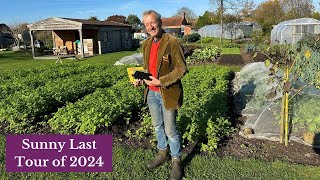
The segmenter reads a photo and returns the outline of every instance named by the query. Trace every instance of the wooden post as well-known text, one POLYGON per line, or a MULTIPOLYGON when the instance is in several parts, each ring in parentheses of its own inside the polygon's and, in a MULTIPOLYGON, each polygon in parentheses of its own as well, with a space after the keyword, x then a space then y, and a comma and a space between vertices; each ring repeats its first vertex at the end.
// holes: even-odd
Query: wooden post
POLYGON ((57 47, 56 46, 55 39, 54 31, 51 31, 53 43, 53 48, 57 47))
POLYGON ((102 54, 101 47, 101 41, 98 41, 99 54, 102 54))
POLYGON ((31 30, 29 31, 31 43, 32 51, 33 58, 35 58, 35 51, 33 37, 33 33, 32 35, 33 32, 31 30))
POLYGON ((84 49, 83 38, 82 29, 77 30, 79 31, 80 43, 81 49, 80 47, 81 51, 80 49, 81 53, 81 57, 84 58, 84 49))

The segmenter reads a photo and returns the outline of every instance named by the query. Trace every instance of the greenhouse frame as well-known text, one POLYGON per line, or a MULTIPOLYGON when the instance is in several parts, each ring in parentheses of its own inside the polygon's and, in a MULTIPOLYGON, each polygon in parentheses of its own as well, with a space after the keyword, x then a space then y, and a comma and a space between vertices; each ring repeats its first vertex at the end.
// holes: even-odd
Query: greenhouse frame
POLYGON ((301 38, 307 34, 319 34, 320 32, 320 21, 316 19, 312 18, 298 18, 300 19, 296 19, 284 21, 280 23, 275 26, 274 27, 271 32, 271 37, 270 41, 271 45, 284 44, 294 44, 298 42, 301 38))
MULTIPOLYGON (((260 25, 254 22, 252 22, 244 21, 244 22, 224 24, 223 38, 228 39, 238 39, 251 37, 250 36, 253 31, 261 31, 262 29, 260 25)), ((211 25, 208 25, 203 27, 199 29, 198 33, 199 33, 201 37, 212 37, 219 38, 220 36, 221 28, 220 24, 215 24, 211 25)))

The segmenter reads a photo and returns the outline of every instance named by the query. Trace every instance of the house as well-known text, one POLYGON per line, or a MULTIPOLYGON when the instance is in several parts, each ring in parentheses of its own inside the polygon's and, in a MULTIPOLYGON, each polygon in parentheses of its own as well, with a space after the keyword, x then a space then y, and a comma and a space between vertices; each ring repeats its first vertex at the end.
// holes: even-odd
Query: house
POLYGON ((30 33, 33 57, 35 57, 33 32, 38 31, 52 31, 52 36, 54 49, 62 48, 66 49, 68 54, 77 54, 83 57, 90 55, 100 54, 110 52, 120 51, 124 50, 128 50, 132 48, 132 39, 131 32, 132 28, 131 25, 114 22, 100 21, 66 18, 52 17, 29 25, 28 27, 30 33))
POLYGON ((169 18, 161 18, 162 22, 162 26, 165 31, 173 35, 177 36, 181 36, 189 34, 193 33, 192 32, 192 27, 187 21, 184 13, 184 17, 177 16, 169 18))

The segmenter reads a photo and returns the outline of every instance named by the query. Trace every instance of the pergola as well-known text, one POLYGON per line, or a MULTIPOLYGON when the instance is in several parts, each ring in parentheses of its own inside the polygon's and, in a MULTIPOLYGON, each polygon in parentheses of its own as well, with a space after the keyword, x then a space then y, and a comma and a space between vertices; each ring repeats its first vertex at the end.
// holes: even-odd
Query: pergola
MULTIPOLYGON (((50 31, 69 30, 74 30, 78 31, 80 39, 81 49, 81 53, 80 53, 82 58, 84 57, 83 40, 83 25, 82 23, 66 19, 53 17, 35 23, 28 26, 29 30, 30 38, 31 40, 32 54, 35 59, 35 51, 33 33, 35 31, 50 31)), ((53 36, 53 40, 54 42, 54 38, 53 36)), ((54 45, 55 47, 55 43, 53 43, 54 45)))
POLYGON ((131 25, 114 22, 86 20, 82 19, 62 18, 54 17, 50 17, 52 18, 45 19, 35 23, 28 26, 31 41, 32 53, 35 59, 35 52, 33 32, 38 31, 52 31, 53 45, 54 48, 63 46, 70 50, 74 53, 74 52, 83 58, 89 52, 92 54, 100 54, 108 52, 118 51, 131 48, 131 38, 130 34, 131 30, 131 25))

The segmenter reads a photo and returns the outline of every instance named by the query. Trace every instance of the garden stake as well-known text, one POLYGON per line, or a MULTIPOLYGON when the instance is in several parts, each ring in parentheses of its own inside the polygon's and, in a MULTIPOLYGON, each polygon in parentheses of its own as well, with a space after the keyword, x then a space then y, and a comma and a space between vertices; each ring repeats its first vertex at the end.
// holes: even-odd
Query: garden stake
POLYGON ((281 115, 280 134, 280 143, 283 143, 284 135, 284 118, 285 114, 284 116, 285 112, 285 93, 283 93, 282 100, 282 106, 281 115))
MULTIPOLYGON (((285 90, 285 146, 289 145, 288 144, 288 138, 289 140, 288 128, 289 124, 288 121, 288 110, 289 100, 288 96, 289 98, 288 90, 285 90)), ((286 70, 286 83, 288 83, 289 79, 289 70, 287 65, 286 70)))

